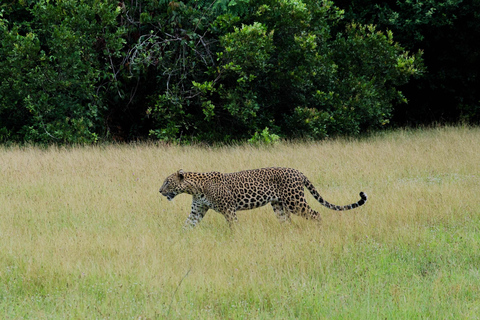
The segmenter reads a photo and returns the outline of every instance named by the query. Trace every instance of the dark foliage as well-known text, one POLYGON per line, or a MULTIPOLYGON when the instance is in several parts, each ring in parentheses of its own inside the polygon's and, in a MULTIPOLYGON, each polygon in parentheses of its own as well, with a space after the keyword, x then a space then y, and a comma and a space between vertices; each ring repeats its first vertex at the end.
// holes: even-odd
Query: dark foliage
POLYGON ((435 0, 383 2, 374 2, 362 0, 342 0, 335 3, 346 10, 345 16, 347 21, 355 20, 361 23, 375 24, 381 30, 392 30, 396 41, 398 41, 407 49, 415 52, 421 49, 424 53, 423 58, 427 69, 424 77, 413 80, 400 88, 409 99, 409 104, 396 106, 393 120, 398 124, 427 124, 433 122, 451 122, 466 121, 477 124, 480 119, 480 43, 480 1, 448 0, 439 1, 435 0))
POLYGON ((390 30, 381 31, 371 24, 344 23, 343 12, 330 1, 248 0, 189 1, 135 0, 114 2, 109 0, 13 1, 0 4, 0 140, 7 141, 51 143, 90 143, 100 140, 126 140, 150 138, 171 141, 230 141, 235 140, 274 141, 280 136, 320 139, 332 135, 353 135, 378 129, 388 124, 394 111, 393 107, 405 101, 405 96, 398 88, 408 83, 410 78, 420 76, 423 70, 421 54, 409 54, 395 41, 390 30))

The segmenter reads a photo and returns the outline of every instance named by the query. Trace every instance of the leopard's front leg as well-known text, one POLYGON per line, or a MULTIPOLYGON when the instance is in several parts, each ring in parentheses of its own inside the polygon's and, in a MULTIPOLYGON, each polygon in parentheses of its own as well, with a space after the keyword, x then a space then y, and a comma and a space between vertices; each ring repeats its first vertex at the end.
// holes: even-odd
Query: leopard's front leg
POLYGON ((238 222, 237 215, 236 216, 236 211, 233 209, 227 209, 229 210, 225 210, 223 213, 230 228, 233 224, 234 223, 238 222))
POLYGON ((189 216, 186 220, 185 223, 184 228, 188 228, 196 226, 203 218, 208 210, 209 208, 208 206, 197 199, 193 198, 191 212, 189 216))

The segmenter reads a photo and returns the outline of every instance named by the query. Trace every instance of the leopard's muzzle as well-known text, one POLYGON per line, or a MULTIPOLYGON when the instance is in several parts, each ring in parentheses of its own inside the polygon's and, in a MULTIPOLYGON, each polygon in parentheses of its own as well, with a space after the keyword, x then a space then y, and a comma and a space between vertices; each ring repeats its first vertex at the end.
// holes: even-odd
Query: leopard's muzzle
POLYGON ((177 194, 173 192, 167 192, 165 193, 160 190, 160 193, 164 196, 170 201, 174 200, 173 199, 177 194))

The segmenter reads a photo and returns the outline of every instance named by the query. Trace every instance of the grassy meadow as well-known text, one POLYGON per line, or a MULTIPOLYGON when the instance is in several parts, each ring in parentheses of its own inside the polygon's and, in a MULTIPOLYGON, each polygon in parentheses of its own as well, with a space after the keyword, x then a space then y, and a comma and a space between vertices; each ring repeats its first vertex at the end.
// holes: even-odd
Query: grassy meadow
POLYGON ((280 143, 271 147, 236 146, 216 148, 143 144, 64 148, 0 147, 0 319, 11 319, 479 319, 480 312, 480 128, 448 127, 424 130, 400 130, 359 140, 335 139, 314 143, 280 143), (189 213, 192 196, 180 194, 170 203, 157 192, 165 177, 181 168, 187 171, 215 171, 230 172, 270 166, 294 167, 303 172, 327 201, 341 205, 357 202, 359 192, 364 190, 370 198, 364 207, 340 213, 322 207, 309 193, 306 200, 323 216, 321 225, 293 215, 291 223, 279 224, 270 205, 258 209, 238 212, 239 222, 231 230, 221 214, 210 210, 197 228, 183 232, 182 226, 189 213))

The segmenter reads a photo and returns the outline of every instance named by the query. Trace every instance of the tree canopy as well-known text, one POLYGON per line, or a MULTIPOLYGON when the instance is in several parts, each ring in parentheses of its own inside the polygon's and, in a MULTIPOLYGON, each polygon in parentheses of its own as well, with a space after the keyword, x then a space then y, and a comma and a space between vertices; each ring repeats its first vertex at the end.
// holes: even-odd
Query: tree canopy
POLYGON ((358 21, 359 23, 374 24, 381 30, 391 30, 395 38, 403 47, 412 52, 422 50, 426 71, 423 77, 414 79, 400 88, 409 99, 409 104, 399 105, 395 110, 393 120, 398 123, 425 124, 433 122, 451 122, 466 121, 477 124, 480 119, 480 41, 480 2, 463 0, 428 0, 414 1, 374 2, 363 0, 337 0, 336 4, 346 10, 344 21, 358 21))
POLYGON ((158 139, 168 141, 234 141, 250 139, 270 139, 274 136, 320 139, 334 135, 354 135, 383 128, 393 121, 399 123, 426 119, 432 107, 431 100, 418 98, 424 92, 431 94, 437 88, 453 91, 453 118, 477 119, 479 98, 476 92, 467 92, 465 88, 477 84, 476 69, 461 70, 453 68, 454 55, 461 51, 465 61, 478 61, 478 51, 466 35, 451 37, 460 27, 478 31, 475 20, 478 16, 475 5, 467 12, 459 0, 398 3, 394 6, 374 5, 367 1, 267 0, 168 1, 162 0, 135 0, 115 2, 108 0, 9 0, 0 4, 0 141, 55 143, 90 143, 102 140, 158 139), (449 46, 443 51, 434 53, 440 42, 449 46), (443 76, 455 74, 451 81, 437 82, 443 76), (434 68, 438 61, 448 61, 443 67, 434 68), (432 56, 441 56, 435 63, 432 56))

